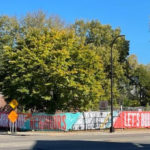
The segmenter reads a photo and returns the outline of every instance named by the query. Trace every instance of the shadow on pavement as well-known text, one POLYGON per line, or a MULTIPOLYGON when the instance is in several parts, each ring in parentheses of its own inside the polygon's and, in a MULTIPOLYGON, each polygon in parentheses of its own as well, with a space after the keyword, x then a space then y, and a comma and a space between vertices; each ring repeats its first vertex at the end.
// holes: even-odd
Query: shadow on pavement
POLYGON ((35 145, 31 150, 150 150, 150 144, 140 144, 126 143, 112 142, 94 141, 85 141, 67 140, 49 141, 45 141, 39 140, 41 141, 37 141, 35 145))

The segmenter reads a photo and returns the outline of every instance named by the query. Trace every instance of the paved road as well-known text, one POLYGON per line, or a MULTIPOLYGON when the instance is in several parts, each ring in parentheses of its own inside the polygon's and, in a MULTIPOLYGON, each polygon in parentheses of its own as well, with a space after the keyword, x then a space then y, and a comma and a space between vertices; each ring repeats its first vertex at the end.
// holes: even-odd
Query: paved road
POLYGON ((123 133, 115 134, 105 133, 87 132, 89 133, 74 134, 70 134, 64 133, 66 134, 62 134, 40 135, 42 134, 36 135, 0 135, 0 150, 150 150, 150 133, 125 134, 123 133))

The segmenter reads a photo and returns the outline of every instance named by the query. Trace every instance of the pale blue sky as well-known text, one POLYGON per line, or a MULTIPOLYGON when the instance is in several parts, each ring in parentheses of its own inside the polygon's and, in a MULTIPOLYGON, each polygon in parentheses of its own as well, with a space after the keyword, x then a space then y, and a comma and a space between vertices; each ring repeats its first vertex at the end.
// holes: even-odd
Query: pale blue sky
POLYGON ((77 19, 83 19, 88 20, 97 19, 103 24, 110 24, 113 28, 120 27, 122 32, 122 34, 126 35, 126 39, 130 41, 130 54, 136 54, 140 63, 146 64, 150 63, 150 0, 1 0, 0 9, 0 15, 9 15, 13 16, 15 15, 20 17, 24 15, 28 12, 36 11, 40 9, 47 13, 49 15, 58 15, 64 20, 68 23, 73 23, 77 19))

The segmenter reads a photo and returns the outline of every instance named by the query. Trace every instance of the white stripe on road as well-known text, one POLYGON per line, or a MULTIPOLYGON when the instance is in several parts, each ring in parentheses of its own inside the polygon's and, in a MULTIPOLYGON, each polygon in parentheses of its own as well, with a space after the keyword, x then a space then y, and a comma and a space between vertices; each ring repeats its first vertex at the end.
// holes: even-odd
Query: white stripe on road
POLYGON ((140 148, 142 148, 144 147, 140 144, 138 143, 134 143, 132 144, 140 148))

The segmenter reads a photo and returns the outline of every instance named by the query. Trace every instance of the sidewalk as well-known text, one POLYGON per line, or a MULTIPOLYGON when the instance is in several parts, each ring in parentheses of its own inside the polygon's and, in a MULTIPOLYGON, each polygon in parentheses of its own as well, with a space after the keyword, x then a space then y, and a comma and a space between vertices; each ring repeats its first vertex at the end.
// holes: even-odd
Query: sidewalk
MULTIPOLYGON (((82 135, 112 135, 116 134, 120 135, 120 134, 124 135, 129 134, 141 134, 145 133, 150 134, 150 129, 122 129, 124 130, 120 129, 119 129, 115 130, 115 132, 111 133, 110 134, 109 130, 95 130, 79 131, 70 131, 66 132, 62 131, 32 131, 18 132, 12 135, 25 136, 67 136, 82 135)), ((11 135, 11 133, 9 132, 0 132, 0 135, 11 135)))

